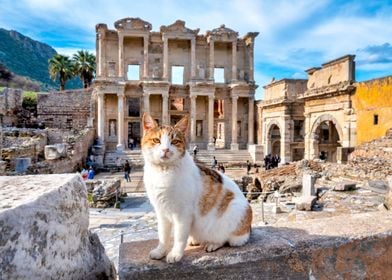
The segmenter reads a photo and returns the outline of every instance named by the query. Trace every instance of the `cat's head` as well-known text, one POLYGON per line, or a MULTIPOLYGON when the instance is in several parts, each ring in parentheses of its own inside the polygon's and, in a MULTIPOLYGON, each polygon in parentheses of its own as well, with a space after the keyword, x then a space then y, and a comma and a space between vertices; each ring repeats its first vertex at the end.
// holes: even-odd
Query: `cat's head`
POLYGON ((174 126, 167 126, 159 127, 155 120, 147 113, 144 113, 143 118, 143 136, 141 145, 144 157, 145 160, 155 164, 159 164, 168 165, 174 163, 184 156, 186 149, 186 144, 185 139, 188 126, 188 117, 184 117, 174 126))

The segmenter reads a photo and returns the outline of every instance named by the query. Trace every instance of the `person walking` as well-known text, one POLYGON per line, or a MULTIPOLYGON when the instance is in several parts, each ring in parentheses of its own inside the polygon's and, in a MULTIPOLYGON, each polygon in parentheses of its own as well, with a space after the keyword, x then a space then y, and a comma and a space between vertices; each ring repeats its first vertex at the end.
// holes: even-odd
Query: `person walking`
POLYGON ((124 166, 124 177, 127 182, 130 182, 131 181, 130 174, 131 170, 131 166, 128 160, 126 160, 124 166))
POLYGON ((193 154, 194 158, 196 158, 198 150, 198 146, 196 144, 193 149, 193 154))
POLYGON ((248 159, 246 164, 247 166, 247 175, 249 175, 251 170, 251 164, 248 159))
POLYGON ((211 166, 213 170, 214 169, 216 168, 218 163, 216 158, 215 157, 214 155, 213 157, 211 166))

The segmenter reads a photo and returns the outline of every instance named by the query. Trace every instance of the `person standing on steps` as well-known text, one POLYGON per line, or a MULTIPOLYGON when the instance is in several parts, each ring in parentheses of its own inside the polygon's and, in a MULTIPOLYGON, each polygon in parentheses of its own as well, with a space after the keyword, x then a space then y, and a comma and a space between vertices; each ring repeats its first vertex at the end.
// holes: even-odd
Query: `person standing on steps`
POLYGON ((131 166, 128 160, 126 160, 124 166, 124 177, 127 182, 130 182, 131 180, 130 178, 131 166))
POLYGON ((194 158, 196 158, 198 150, 198 146, 196 144, 193 149, 193 154, 194 158))

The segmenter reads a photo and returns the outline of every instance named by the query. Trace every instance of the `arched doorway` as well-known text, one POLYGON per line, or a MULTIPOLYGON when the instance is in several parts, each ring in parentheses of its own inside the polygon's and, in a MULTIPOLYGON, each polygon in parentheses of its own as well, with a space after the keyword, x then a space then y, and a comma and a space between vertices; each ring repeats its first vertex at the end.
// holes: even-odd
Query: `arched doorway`
POLYGON ((317 127, 315 131, 314 151, 316 156, 318 155, 319 158, 330 162, 337 162, 336 154, 337 156, 337 147, 341 147, 339 134, 334 122, 330 120, 326 120, 321 122, 317 127))
POLYGON ((281 146, 281 136, 280 129, 276 124, 272 124, 270 128, 268 134, 268 152, 272 155, 276 155, 280 156, 281 146))

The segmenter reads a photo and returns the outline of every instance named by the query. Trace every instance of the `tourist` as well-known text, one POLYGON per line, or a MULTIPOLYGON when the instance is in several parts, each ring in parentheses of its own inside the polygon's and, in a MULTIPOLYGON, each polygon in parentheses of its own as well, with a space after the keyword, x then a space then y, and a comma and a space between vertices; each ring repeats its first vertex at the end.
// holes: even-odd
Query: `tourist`
POLYGON ((218 163, 216 158, 215 157, 214 155, 213 158, 211 167, 214 169, 216 168, 218 163))
POLYGON ((88 178, 86 179, 92 180, 90 179, 94 179, 95 174, 94 170, 92 166, 90 166, 88 173, 88 178))
POLYGON ((87 171, 84 167, 81 172, 81 177, 82 175, 83 180, 87 180, 88 176, 88 169, 87 171))
POLYGON ((246 164, 247 166, 247 175, 249 175, 251 170, 251 164, 248 159, 246 164))
POLYGON ((130 182, 131 180, 130 178, 131 166, 128 160, 126 160, 124 166, 124 177, 127 182, 130 182))
POLYGON ((196 144, 193 149, 193 154, 194 158, 196 158, 198 150, 198 146, 196 144))

